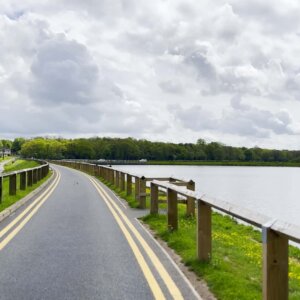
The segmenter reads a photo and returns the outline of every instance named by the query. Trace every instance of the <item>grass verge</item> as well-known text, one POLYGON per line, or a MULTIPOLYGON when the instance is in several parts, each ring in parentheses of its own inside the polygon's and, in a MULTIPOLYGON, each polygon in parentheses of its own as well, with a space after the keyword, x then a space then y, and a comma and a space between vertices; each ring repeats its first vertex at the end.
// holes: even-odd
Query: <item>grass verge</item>
POLYGON ((25 160, 17 159, 16 161, 12 161, 8 163, 4 166, 4 172, 9 172, 16 171, 24 169, 36 167, 40 165, 38 162, 34 161, 25 160))

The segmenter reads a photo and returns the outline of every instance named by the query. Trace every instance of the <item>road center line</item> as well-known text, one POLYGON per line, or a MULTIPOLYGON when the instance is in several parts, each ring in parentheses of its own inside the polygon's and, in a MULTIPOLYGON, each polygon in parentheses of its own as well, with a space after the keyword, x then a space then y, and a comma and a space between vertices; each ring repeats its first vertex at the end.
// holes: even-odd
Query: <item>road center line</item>
POLYGON ((119 214, 130 229, 141 245, 147 254, 162 279, 165 283, 170 293, 174 299, 179 300, 184 299, 180 291, 174 282, 157 256, 144 239, 134 226, 127 217, 113 200, 94 178, 87 175, 86 176, 90 179, 97 189, 100 194, 104 198, 102 199, 109 201, 113 205, 115 209, 119 214))
POLYGON ((141 269, 147 281, 155 299, 160 300, 161 298, 161 300, 165 299, 165 297, 160 287, 151 271, 142 254, 132 237, 119 216, 118 215, 110 203, 111 202, 102 195, 101 191, 94 181, 93 181, 89 178, 94 186, 98 192, 102 197, 112 214, 124 235, 132 250, 141 269))

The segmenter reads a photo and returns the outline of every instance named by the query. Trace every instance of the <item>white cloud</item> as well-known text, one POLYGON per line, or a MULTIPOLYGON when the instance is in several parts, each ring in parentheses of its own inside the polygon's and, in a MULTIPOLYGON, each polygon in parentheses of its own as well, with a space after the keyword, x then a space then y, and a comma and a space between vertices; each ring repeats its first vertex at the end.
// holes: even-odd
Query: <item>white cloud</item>
POLYGON ((143 2, 134 0, 98 1, 61 1, 11 0, 0 6, 0 39, 5 42, 0 45, 0 95, 1 107, 0 133, 6 136, 58 133, 74 136, 85 134, 126 135, 176 141, 191 141, 203 136, 229 143, 277 147, 279 138, 282 147, 298 148, 300 144, 296 138, 299 133, 300 85, 300 37, 300 4, 294 0, 273 2, 269 0, 248 3, 236 0, 200 1, 184 0, 143 2), (12 111, 20 123, 11 123, 7 115, 12 111), (180 121, 174 123, 174 116, 180 121))

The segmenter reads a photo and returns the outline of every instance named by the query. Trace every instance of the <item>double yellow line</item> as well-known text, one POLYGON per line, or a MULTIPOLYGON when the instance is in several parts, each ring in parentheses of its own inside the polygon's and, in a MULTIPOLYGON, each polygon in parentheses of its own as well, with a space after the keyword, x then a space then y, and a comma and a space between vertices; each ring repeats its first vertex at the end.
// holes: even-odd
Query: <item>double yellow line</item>
POLYGON ((2 250, 19 232, 34 215, 50 196, 53 192, 57 186, 60 180, 61 174, 57 171, 55 171, 56 173, 54 181, 51 184, 42 194, 11 222, 3 229, 0 232, 0 238, 1 238, 6 234, 12 229, 13 229, 0 243, 0 250, 2 250), (17 224, 15 228, 14 226, 17 224))
POLYGON ((138 246, 132 237, 134 236, 141 246, 145 252, 168 289, 170 294, 174 299, 179 300, 184 299, 180 291, 167 271, 157 256, 145 240, 127 217, 115 202, 94 178, 86 175, 95 187, 98 192, 108 207, 120 228, 128 242, 144 275, 149 285, 155 299, 166 299, 159 285, 138 246))

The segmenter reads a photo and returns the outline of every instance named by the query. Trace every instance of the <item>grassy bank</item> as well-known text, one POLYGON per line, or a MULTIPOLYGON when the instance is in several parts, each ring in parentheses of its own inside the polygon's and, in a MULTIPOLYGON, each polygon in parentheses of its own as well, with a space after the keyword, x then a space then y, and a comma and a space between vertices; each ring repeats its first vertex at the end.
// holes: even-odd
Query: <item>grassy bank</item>
MULTIPOLYGON (((48 175, 40 181, 30 187, 27 187, 26 190, 22 190, 18 189, 16 195, 9 195, 9 179, 4 177, 3 182, 3 199, 1 204, 0 202, 0 212, 7 208, 29 194, 29 193, 33 191, 46 181, 46 180, 50 178, 50 177, 52 173, 51 170, 48 175)), ((17 181, 19 184, 20 180, 19 175, 17 175, 17 181)))
MULTIPOLYGON (((262 299, 262 248, 261 233, 252 227, 239 224, 231 217, 222 215, 214 212, 212 218, 212 225, 213 243, 212 258, 209 263, 202 263, 197 260, 196 253, 196 219, 185 216, 186 206, 179 203, 179 230, 171 232, 167 229, 167 217, 165 214, 157 215, 148 215, 141 220, 149 225, 157 236, 167 242, 168 246, 181 256, 183 263, 186 265, 201 278, 206 281, 211 291, 215 294, 218 299, 227 300, 245 300, 262 299)), ((289 299, 300 299, 300 249, 290 246, 289 250, 290 254, 289 267, 289 299)), ((127 201, 131 207, 137 207, 138 203, 133 196, 126 196, 126 192, 121 192, 119 188, 104 181, 110 188, 127 201)), ((164 209, 166 205, 160 203, 160 208, 164 209)), ((149 208, 149 197, 147 197, 147 205, 149 208)), ((160 199, 166 197, 161 195, 160 199)))
POLYGON ((31 161, 27 160, 17 159, 16 161, 12 161, 8 163, 4 166, 4 172, 9 172, 16 171, 24 169, 36 167, 40 165, 39 163, 35 161, 31 161))
POLYGON ((145 164, 150 165, 189 165, 210 166, 263 166, 282 167, 300 167, 300 163, 288 162, 251 162, 229 161, 149 161, 145 164))
MULTIPOLYGON (((245 300, 262 299, 262 250, 261 233, 249 226, 239 224, 230 217, 214 213, 212 219, 213 245, 212 258, 209 263, 201 263, 197 260, 196 253, 196 222, 194 218, 186 218, 184 212, 184 208, 180 207, 179 230, 171 233, 166 227, 167 222, 166 215, 147 216, 142 219, 160 238, 167 242, 169 247, 175 250, 181 257, 184 263, 201 278, 205 280, 212 291, 218 299, 231 300, 235 299, 245 300)), ((300 299, 300 250, 290 245, 289 278, 290 276, 289 299, 300 299)))

